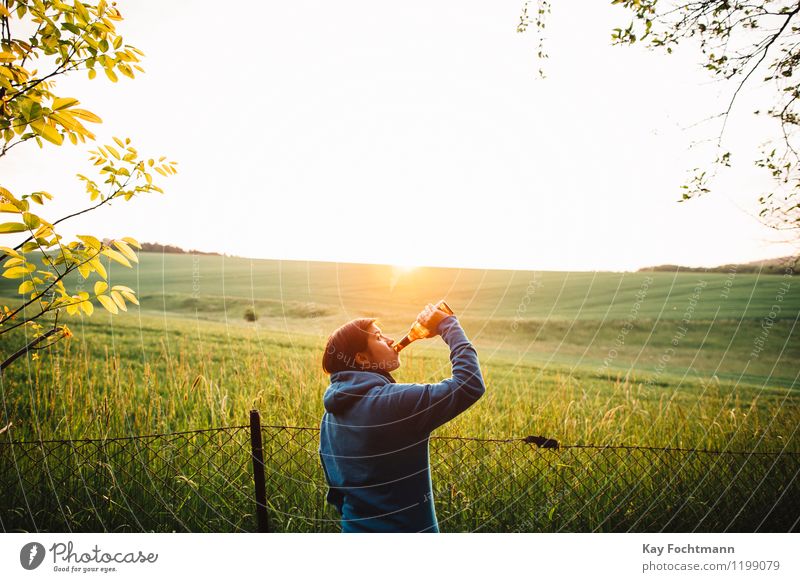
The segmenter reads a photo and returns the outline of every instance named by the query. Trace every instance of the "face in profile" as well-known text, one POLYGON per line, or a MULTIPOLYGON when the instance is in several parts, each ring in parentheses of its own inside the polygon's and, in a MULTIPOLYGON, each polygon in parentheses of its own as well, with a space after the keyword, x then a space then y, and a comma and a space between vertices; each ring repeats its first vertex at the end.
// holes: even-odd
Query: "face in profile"
POLYGON ((390 372, 399 368, 400 364, 399 355, 390 347, 394 344, 394 340, 383 335, 379 327, 373 321, 367 329, 368 338, 366 351, 358 352, 355 357, 356 363, 366 369, 375 369, 390 372))

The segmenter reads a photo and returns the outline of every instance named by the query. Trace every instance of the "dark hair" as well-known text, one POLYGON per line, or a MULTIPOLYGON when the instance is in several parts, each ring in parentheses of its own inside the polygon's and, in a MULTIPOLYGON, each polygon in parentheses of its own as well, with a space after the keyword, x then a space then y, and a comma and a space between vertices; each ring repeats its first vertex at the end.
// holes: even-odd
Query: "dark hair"
POLYGON ((349 322, 335 330, 328 338, 322 361, 322 369, 329 374, 344 370, 357 370, 361 369, 355 362, 355 357, 358 352, 366 351, 368 346, 368 329, 377 320, 373 318, 360 318, 349 322))

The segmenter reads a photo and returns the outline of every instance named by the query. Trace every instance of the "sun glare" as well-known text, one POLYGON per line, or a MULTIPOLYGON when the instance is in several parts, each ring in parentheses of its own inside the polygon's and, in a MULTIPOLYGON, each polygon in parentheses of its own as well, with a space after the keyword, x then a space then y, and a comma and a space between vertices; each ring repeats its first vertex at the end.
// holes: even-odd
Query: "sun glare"
POLYGON ((416 270, 416 266, 408 264, 391 264, 390 280, 389 282, 390 290, 394 290, 395 286, 405 277, 416 270))
POLYGON ((415 265, 405 264, 396 264, 391 266, 393 271, 399 274, 407 274, 413 271, 417 268, 415 265))

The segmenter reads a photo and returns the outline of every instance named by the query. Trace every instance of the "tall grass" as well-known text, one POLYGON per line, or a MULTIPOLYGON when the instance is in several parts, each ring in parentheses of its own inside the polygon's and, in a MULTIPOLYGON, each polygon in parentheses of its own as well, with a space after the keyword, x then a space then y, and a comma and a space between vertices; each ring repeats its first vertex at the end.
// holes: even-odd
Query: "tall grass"
MULTIPOLYGON (((267 330, 237 322, 228 324, 132 315, 114 319, 112 326, 95 317, 82 325, 73 341, 60 343, 36 360, 22 360, 3 378, 4 424, 14 423, 10 433, 16 438, 79 438, 135 435, 245 424, 250 408, 260 409, 265 423, 317 427, 322 413, 322 396, 329 380, 319 367, 324 339, 318 336, 267 330)), ((488 392, 475 406, 436 433, 481 437, 500 437, 542 434, 569 444, 615 444, 763 450, 798 448, 796 429, 800 423, 800 411, 794 391, 778 386, 741 385, 714 377, 689 379, 662 374, 652 383, 652 374, 603 372, 587 367, 544 366, 478 351, 488 392)), ((434 341, 404 351, 404 366, 394 374, 400 382, 435 382, 450 375, 448 353, 434 341)))

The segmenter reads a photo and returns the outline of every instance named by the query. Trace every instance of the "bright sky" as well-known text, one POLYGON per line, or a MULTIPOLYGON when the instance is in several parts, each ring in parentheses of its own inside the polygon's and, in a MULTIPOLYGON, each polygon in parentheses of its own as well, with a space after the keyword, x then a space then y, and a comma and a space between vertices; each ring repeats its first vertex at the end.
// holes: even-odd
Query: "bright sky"
MULTIPOLYGON (((306 1, 221 3, 193 0, 154 2, 119 0, 126 40, 146 52, 145 73, 134 81, 63 79, 61 95, 75 97, 105 120, 95 131, 105 141, 114 135, 131 137, 143 155, 166 155, 179 162, 180 175, 160 181, 167 194, 116 204, 100 213, 76 220, 66 231, 159 242, 250 257, 545 270, 628 270, 663 263, 703 266, 781 256, 794 250, 756 221, 756 199, 771 183, 751 162, 772 126, 751 116, 757 95, 744 94, 730 123, 727 144, 740 164, 714 181, 714 192, 701 200, 677 204, 688 170, 714 158, 707 145, 689 149, 691 142, 716 136, 718 124, 693 125, 725 107, 731 86, 716 84, 698 67, 699 53, 694 46, 671 56, 638 47, 611 47, 611 29, 627 23, 625 12, 606 1, 555 2, 547 31, 547 79, 537 79, 536 35, 515 33, 522 1, 410 1, 399 3, 306 1)), ((89 170, 85 148, 47 146, 44 154, 28 143, 3 160, 3 183, 17 194, 44 189, 58 196, 49 219, 86 206, 83 190, 73 174, 89 170)))

